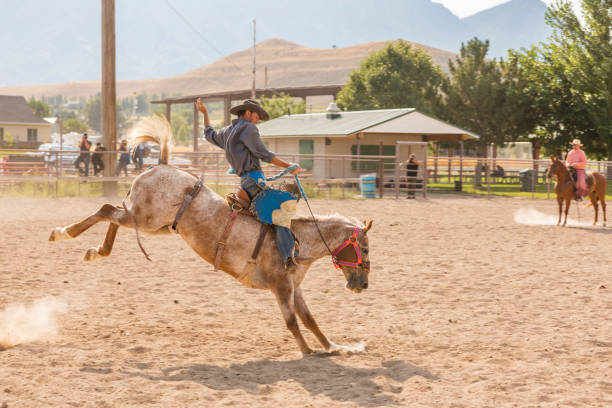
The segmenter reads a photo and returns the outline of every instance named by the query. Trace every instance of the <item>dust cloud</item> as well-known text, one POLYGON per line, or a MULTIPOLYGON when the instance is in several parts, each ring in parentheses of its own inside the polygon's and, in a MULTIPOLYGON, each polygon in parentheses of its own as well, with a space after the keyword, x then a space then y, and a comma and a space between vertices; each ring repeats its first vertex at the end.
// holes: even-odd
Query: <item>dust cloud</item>
POLYGON ((65 313, 67 309, 66 303, 56 298, 50 297, 47 297, 34 301, 31 305, 27 306, 20 304, 10 304, 4 310, 0 311, 0 350, 6 349, 20 344, 37 341, 47 341, 52 339, 57 333, 58 328, 56 317, 57 313, 65 313))
MULTIPOLYGON (((514 215, 514 221, 519 224, 535 226, 540 225, 557 225, 558 219, 558 215, 548 214, 543 213, 531 208, 519 208, 514 215)), ((571 207, 568 215, 567 224, 569 226, 591 226, 592 220, 589 222, 585 217, 587 213, 581 207, 580 211, 582 220, 578 221, 570 218, 571 212, 576 213, 571 207)))

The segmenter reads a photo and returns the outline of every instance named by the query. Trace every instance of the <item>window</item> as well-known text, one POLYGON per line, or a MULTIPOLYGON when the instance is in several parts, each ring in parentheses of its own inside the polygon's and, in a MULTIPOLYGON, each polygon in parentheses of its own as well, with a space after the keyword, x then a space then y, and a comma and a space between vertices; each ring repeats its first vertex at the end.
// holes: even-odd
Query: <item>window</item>
POLYGON ((4 128, 0 128, 0 141, 4 141, 4 128))
MULTIPOLYGON (((314 140, 299 140, 299 154, 314 154, 314 140)), ((301 158, 299 165, 304 169, 313 169, 313 158, 301 158)))
MULTIPOLYGON (((351 166, 352 170, 367 171, 377 171, 378 167, 378 160, 360 160, 358 161, 352 161, 351 166), (357 163, 359 163, 359 168, 357 168, 357 163)), ((379 156, 379 145, 360 145, 360 155, 369 156, 379 156)), ((395 156, 395 145, 383 145, 382 154, 384 156, 395 156)), ((351 155, 358 155, 357 148, 357 144, 351 146, 351 155)), ((394 159, 390 158, 391 159, 383 159, 383 163, 393 163, 394 159)))
POLYGON ((32 142, 30 141, 34 142, 37 141, 37 130, 39 129, 30 129, 30 127, 27 131, 27 141, 32 142))

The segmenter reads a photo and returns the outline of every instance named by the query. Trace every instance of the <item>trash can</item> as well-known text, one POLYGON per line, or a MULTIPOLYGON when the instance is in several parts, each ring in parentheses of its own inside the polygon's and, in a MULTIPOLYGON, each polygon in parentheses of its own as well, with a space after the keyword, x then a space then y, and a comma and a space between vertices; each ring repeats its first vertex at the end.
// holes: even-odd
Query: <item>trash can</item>
POLYGON ((462 190, 462 181, 455 181, 454 184, 454 191, 461 192, 462 190))
POLYGON ((365 174, 360 176, 360 187, 362 195, 362 198, 376 198, 376 176, 375 172, 370 174, 365 174))
POLYGON ((535 182, 534 178, 534 174, 535 170, 530 168, 525 168, 527 169, 522 169, 519 173, 519 179, 521 186, 519 191, 527 192, 531 192, 533 189, 533 183, 535 182))

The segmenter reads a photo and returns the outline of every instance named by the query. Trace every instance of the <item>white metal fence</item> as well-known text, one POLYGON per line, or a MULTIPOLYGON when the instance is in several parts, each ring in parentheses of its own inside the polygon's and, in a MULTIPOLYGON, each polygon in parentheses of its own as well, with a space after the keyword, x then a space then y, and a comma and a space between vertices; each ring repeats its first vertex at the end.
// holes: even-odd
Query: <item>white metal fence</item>
MULTIPOLYGON (((280 155, 286 161, 299 163, 303 168, 300 178, 311 192, 328 194, 343 197, 361 195, 366 186, 370 193, 366 197, 401 197, 416 193, 426 195, 427 191, 440 192, 494 192, 496 188, 528 192, 550 192, 550 186, 545 176, 550 160, 538 160, 462 157, 425 157, 427 165, 420 161, 416 177, 412 177, 407 173, 404 160, 394 156, 316 155, 280 155), (365 184, 366 174, 369 186, 365 184)), ((141 170, 138 162, 130 161, 125 171, 109 173, 103 171, 95 174, 94 161, 90 154, 88 176, 84 173, 83 162, 80 170, 74 165, 80 153, 76 151, 11 150, 5 149, 0 152, 0 195, 10 190, 12 186, 30 182, 47 184, 47 190, 57 195, 60 183, 70 182, 85 183, 96 183, 113 181, 128 185, 142 170, 157 164, 159 154, 152 154, 144 158, 141 170)), ((196 176, 203 174, 205 183, 218 190, 232 190, 238 183, 238 178, 234 175, 227 174, 228 166, 223 152, 180 152, 174 151, 170 160, 171 164, 196 176)), ((598 171, 605 175, 612 171, 612 163, 603 161, 589 161, 588 170, 598 171)), ((116 165, 119 152, 103 152, 105 168, 112 162, 116 165)), ((263 172, 267 175, 275 175, 280 169, 266 165, 263 172)))

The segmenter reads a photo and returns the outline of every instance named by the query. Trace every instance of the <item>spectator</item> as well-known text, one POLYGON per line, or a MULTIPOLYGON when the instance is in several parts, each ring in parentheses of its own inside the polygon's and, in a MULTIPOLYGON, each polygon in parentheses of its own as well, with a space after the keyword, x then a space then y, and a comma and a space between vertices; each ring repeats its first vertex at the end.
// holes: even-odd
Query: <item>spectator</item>
POLYGON ((91 157, 94 172, 94 176, 96 176, 104 170, 103 153, 106 149, 105 149, 100 142, 97 142, 91 157))
POLYGON ((89 173, 90 149, 91 145, 87 138, 88 137, 87 133, 84 133, 81 140, 78 145, 80 153, 74 164, 76 169, 78 170, 80 176, 88 177, 89 173), (84 164, 84 168, 80 167, 82 162, 84 164))
POLYGON ((408 199, 415 199, 415 191, 418 186, 416 183, 416 178, 417 178, 419 162, 416 159, 415 154, 410 154, 409 159, 405 163, 406 169, 407 183, 408 181, 407 189, 408 187, 407 196, 408 199))
POLYGON ((120 175, 122 168, 126 177, 128 176, 127 167, 130 162, 130 155, 126 139, 123 139, 120 144, 119 151, 121 151, 119 161, 116 172, 116 176, 120 175))
POLYGON ((142 171, 143 165, 143 161, 145 154, 146 147, 146 143, 140 143, 136 148, 134 152, 134 155, 133 160, 136 166, 136 168, 139 172, 142 171))

